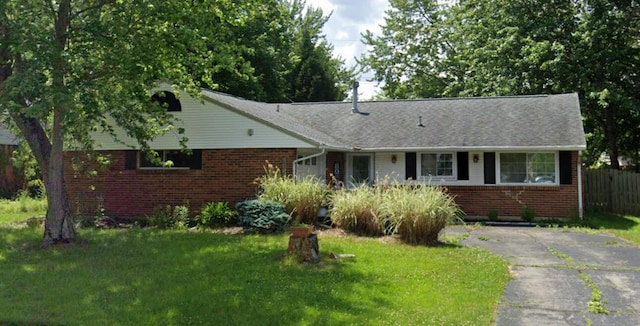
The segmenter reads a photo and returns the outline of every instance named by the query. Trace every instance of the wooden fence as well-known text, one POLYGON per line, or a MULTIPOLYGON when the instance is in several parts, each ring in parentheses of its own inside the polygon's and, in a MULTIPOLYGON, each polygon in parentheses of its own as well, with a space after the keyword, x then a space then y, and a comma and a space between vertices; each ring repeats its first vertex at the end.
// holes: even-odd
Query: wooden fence
POLYGON ((586 212, 605 212, 621 214, 630 214, 640 216, 640 174, 628 171, 610 170, 585 170, 584 175, 583 191, 584 197, 584 207, 586 212))

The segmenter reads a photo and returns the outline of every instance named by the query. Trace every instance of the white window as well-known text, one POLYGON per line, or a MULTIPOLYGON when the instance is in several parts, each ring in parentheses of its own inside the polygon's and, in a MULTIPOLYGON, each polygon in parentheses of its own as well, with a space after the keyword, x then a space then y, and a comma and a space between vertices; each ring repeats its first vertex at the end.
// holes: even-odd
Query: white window
POLYGON ((424 178, 435 177, 454 177, 454 157, 453 153, 421 153, 420 156, 420 177, 424 178))
POLYGON ((557 183, 557 161, 555 153, 500 153, 499 158, 499 169, 500 183, 557 183))

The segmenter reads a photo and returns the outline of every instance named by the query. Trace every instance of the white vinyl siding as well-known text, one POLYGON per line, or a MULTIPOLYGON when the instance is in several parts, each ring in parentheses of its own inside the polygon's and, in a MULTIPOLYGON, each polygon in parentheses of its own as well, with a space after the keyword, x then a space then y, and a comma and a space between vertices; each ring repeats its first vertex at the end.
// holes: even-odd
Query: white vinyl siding
MULTIPOLYGON (((317 147, 305 141, 283 131, 233 111, 207 101, 203 103, 183 92, 179 94, 182 107, 182 112, 172 112, 174 116, 180 119, 176 124, 174 130, 158 137, 151 143, 151 148, 180 149, 179 141, 182 136, 176 133, 177 128, 185 128, 185 135, 188 139, 187 146, 191 148, 212 149, 241 148, 312 148, 317 147)), ((130 148, 124 145, 114 142, 108 134, 96 133, 91 136, 95 139, 97 145, 96 149, 105 150, 121 150, 130 148)), ((128 138, 122 138, 129 145, 136 145, 135 140, 128 138)), ((115 128, 119 135, 124 135, 120 128, 115 128)))

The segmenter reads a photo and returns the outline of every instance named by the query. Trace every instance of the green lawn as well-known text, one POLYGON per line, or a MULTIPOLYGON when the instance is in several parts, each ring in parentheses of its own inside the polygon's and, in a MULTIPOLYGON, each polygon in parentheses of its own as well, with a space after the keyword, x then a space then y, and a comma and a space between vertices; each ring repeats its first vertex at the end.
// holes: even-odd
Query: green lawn
POLYGON ((631 241, 640 245, 640 218, 638 217, 627 215, 621 215, 601 213, 593 213, 585 215, 585 222, 589 227, 611 233, 631 241))
POLYGON ((434 248, 388 243, 372 238, 320 236, 321 260, 320 264, 300 264, 285 257, 288 236, 231 235, 136 229, 124 230, 80 230, 83 245, 44 250, 39 247, 42 230, 0 226, 0 324, 129 325, 179 325, 192 324, 215 325, 314 325, 337 324, 374 325, 490 325, 494 319, 496 306, 509 279, 507 263, 482 250, 448 245, 434 248), (352 261, 338 261, 327 258, 330 252, 356 254, 352 261))

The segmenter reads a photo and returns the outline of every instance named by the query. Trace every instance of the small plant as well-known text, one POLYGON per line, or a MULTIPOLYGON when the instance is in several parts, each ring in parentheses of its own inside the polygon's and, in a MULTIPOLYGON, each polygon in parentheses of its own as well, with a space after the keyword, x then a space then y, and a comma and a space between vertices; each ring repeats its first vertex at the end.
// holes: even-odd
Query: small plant
POLYGON ((236 208, 243 213, 240 218, 240 225, 242 226, 246 233, 276 233, 285 231, 285 227, 292 217, 286 213, 284 205, 275 201, 258 199, 256 200, 249 200, 238 203, 236 208))
POLYGON ((285 211, 293 217, 297 221, 310 224, 316 224, 319 210, 323 205, 328 193, 326 185, 316 177, 308 176, 301 180, 296 180, 293 178, 282 175, 279 169, 266 161, 265 174, 256 180, 260 189, 259 199, 276 201, 281 203, 285 206, 285 211))
POLYGON ((27 227, 31 229, 36 229, 42 227, 44 219, 42 218, 35 217, 31 217, 26 220, 27 227))
POLYGON ((170 205, 160 205, 155 208, 152 215, 146 217, 146 221, 142 222, 141 224, 146 226, 160 228, 158 229, 181 228, 190 227, 192 222, 189 218, 189 210, 188 205, 177 205, 173 207, 170 205))
POLYGON ((238 213, 234 210, 229 207, 227 202, 210 202, 205 204, 201 211, 200 215, 198 217, 197 222, 198 226, 203 227, 213 228, 224 227, 236 224, 238 221, 238 213))
POLYGON ((498 215, 499 217, 498 211, 495 209, 490 209, 488 212, 487 216, 489 220, 493 221, 498 220, 498 215))
POLYGON ((520 216, 523 221, 525 221, 530 222, 534 220, 535 216, 535 211, 531 208, 527 206, 524 206, 522 209, 520 216))
POLYGON ((373 188, 362 184, 352 189, 343 189, 336 192, 332 197, 332 206, 330 213, 332 223, 346 231, 362 235, 377 236, 393 232, 395 227, 387 227, 382 219, 382 193, 381 188, 373 188))

